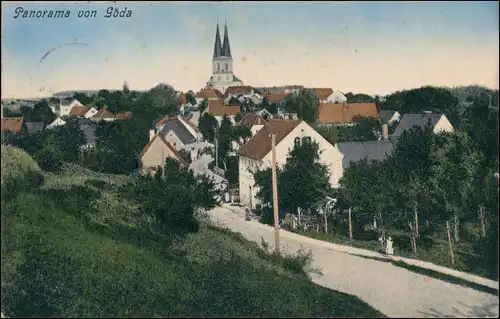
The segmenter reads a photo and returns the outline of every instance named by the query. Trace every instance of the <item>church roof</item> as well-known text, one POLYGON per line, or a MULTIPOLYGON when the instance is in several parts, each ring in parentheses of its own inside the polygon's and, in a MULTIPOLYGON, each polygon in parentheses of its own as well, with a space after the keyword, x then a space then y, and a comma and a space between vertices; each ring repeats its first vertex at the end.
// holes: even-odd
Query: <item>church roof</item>
POLYGON ((229 39, 228 33, 227 24, 225 24, 224 36, 222 50, 222 55, 226 57, 230 57, 231 59, 231 52, 230 48, 229 39))
POLYGON ((219 26, 217 22, 216 31, 214 47, 213 57, 214 59, 221 56, 222 50, 222 48, 220 40, 219 26))

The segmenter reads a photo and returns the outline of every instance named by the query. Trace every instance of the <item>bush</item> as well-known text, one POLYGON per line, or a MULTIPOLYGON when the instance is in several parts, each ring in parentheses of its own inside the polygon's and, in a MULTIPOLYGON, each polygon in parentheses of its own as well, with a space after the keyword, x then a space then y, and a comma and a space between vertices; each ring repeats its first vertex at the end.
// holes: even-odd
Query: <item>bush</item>
POLYGON ((52 147, 45 147, 40 150, 34 154, 34 158, 35 158, 39 166, 44 170, 50 172, 55 172, 59 171, 62 167, 63 163, 63 153, 59 149, 52 147))
POLYGON ((36 161, 32 158, 24 151, 18 148, 7 146, 2 146, 1 151, 1 197, 3 201, 11 198, 21 191, 27 191, 35 188, 43 184, 43 175, 36 161))

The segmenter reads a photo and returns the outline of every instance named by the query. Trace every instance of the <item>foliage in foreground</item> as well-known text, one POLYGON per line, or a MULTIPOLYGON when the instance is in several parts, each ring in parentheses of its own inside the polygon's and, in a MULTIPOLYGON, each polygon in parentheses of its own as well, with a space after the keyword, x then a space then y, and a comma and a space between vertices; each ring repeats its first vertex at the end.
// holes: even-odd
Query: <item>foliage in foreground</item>
MULTIPOLYGON (((199 232, 188 234, 180 241, 150 228, 154 221, 145 217, 140 202, 123 194, 123 183, 109 183, 114 177, 98 179, 69 178, 63 175, 58 183, 56 174, 49 174, 51 183, 38 190, 2 201, 1 219, 2 243, 1 287, 3 312, 10 317, 54 317, 125 317, 192 316, 196 317, 219 316, 302 316, 306 317, 345 316, 368 317, 381 315, 356 298, 312 284, 303 269, 310 256, 302 254, 282 257, 267 253, 241 236, 202 222, 199 232)), ((187 176, 180 174, 172 174, 169 181, 187 176)), ((162 183, 154 179, 147 179, 148 184, 162 183)))

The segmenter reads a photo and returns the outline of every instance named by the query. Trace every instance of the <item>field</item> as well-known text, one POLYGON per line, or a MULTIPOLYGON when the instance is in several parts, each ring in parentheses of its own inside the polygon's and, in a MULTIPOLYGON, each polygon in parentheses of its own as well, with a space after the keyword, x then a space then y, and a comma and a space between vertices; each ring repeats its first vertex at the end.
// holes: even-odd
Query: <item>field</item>
POLYGON ((153 219, 143 214, 134 203, 120 196, 118 186, 131 181, 122 176, 102 175, 70 165, 60 174, 44 174, 44 185, 28 191, 24 189, 1 203, 2 259, 1 271, 2 311, 7 317, 165 317, 178 316, 209 317, 222 316, 273 317, 277 316, 304 317, 382 317, 382 315, 355 297, 314 285, 303 268, 306 257, 302 255, 277 256, 264 251, 257 244, 247 241, 237 234, 212 226, 203 218, 200 231, 175 240, 158 232, 153 219))

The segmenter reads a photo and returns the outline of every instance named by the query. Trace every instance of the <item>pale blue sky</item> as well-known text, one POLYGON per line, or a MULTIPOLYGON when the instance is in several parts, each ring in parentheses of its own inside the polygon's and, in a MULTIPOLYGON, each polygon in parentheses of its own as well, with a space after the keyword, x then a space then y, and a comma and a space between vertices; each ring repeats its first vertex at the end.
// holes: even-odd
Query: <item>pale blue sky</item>
POLYGON ((131 18, 104 18, 105 9, 113 3, 36 3, 28 4, 2 3, 2 81, 2 96, 45 95, 53 91, 72 89, 117 88, 126 79, 132 88, 146 89, 160 82, 169 83, 182 90, 201 88, 210 76, 212 51, 217 18, 222 25, 227 18, 236 74, 247 84, 256 86, 294 84, 337 88, 341 90, 383 94, 399 89, 427 84, 440 85, 457 85, 475 83, 498 88, 498 2, 316 2, 168 3, 122 2, 115 5, 134 11, 131 18), (69 9, 73 15, 67 19, 13 19, 15 7, 31 10, 69 9), (53 47, 76 40, 89 45, 60 48, 49 55, 42 64, 38 65, 41 57, 53 47), (76 18, 80 9, 96 9, 98 13, 95 19, 76 18))

